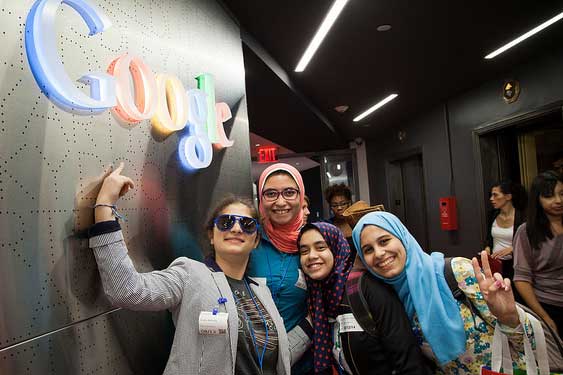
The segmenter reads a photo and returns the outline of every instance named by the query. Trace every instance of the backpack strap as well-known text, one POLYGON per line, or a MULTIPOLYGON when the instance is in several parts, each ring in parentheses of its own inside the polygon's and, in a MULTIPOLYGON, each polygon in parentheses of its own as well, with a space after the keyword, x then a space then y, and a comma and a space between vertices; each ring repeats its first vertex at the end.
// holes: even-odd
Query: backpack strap
POLYGON ((346 283, 346 290, 352 312, 356 320, 365 332, 372 336, 379 336, 379 325, 374 320, 362 291, 362 285, 365 275, 365 271, 357 271, 355 272, 351 272, 346 283))
POLYGON ((452 268, 452 263, 453 257, 444 257, 444 276, 450 290, 455 299, 463 304, 468 307, 472 314, 476 329, 477 325, 475 321, 475 315, 479 316, 483 322, 487 322, 486 321, 467 296, 459 286, 452 268))
POLYGON ((451 263, 453 258, 451 257, 447 257, 443 259, 445 260, 444 269, 444 273, 445 279, 455 299, 464 303, 467 298, 463 292, 459 287, 458 283, 455 277, 451 263))

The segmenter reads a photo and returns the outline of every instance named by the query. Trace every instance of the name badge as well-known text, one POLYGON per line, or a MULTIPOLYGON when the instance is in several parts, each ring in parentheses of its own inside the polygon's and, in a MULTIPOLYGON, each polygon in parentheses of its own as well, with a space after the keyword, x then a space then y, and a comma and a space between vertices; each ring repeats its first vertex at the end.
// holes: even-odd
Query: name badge
POLYGON ((199 333, 203 335, 213 335, 226 334, 228 326, 228 313, 220 312, 214 315, 212 312, 204 311, 200 312, 199 319, 199 333))
POLYGON ((353 332, 362 332, 364 331, 358 323, 352 313, 346 313, 348 314, 339 315, 336 319, 339 325, 339 329, 340 333, 353 332))
POLYGON ((301 289, 306 290, 307 290, 307 286, 305 276, 302 270, 300 269, 298 269, 298 278, 296 284, 295 282, 295 286, 301 289))

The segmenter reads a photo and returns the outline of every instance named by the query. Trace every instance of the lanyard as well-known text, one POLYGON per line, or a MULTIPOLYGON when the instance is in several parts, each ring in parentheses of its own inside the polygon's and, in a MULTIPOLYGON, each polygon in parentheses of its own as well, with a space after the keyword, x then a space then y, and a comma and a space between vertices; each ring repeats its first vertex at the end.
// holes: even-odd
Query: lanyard
MULTIPOLYGON (((267 324, 266 320, 263 315, 249 286, 245 277, 244 279, 245 286, 256 308, 264 326, 265 332, 265 341, 262 349, 262 353, 259 355, 258 348, 256 338, 252 324, 250 319, 243 306, 241 306, 241 310, 243 313, 246 319, 247 326, 250 332, 257 357, 261 371, 263 368, 263 361, 269 337, 269 333, 267 324)), ((238 305, 239 301, 234 292, 235 303, 238 305)))
POLYGON ((275 287, 273 284, 273 276, 270 261, 269 254, 266 253, 269 271, 269 276, 268 278, 272 284, 271 291, 272 297, 276 305, 278 305, 279 299, 279 294, 281 290, 282 286, 287 274, 289 268, 291 264, 291 258, 287 263, 284 271, 283 267, 289 257, 287 254, 283 254, 283 260, 281 263, 280 270, 283 270, 281 276, 282 276, 280 282, 275 287))

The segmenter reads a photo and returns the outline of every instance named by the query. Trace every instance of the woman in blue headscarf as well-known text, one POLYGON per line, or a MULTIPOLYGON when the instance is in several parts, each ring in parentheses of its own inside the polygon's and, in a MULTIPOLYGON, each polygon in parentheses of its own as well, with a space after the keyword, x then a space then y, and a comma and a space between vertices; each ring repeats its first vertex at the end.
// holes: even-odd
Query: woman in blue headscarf
POLYGON ((353 240, 363 263, 372 274, 394 288, 403 304, 423 352, 437 363, 441 374, 479 374, 481 365, 490 365, 494 328, 497 320, 502 331, 508 336, 515 365, 520 368, 525 368, 523 344, 523 332, 532 338, 533 332, 528 319, 523 311, 519 311, 515 303, 509 279, 503 279, 499 273, 492 275, 485 254, 482 254, 483 274, 476 258, 471 260, 459 257, 451 260, 453 272, 460 289, 468 298, 470 305, 456 301, 444 275, 444 254, 437 252, 427 255, 397 217, 387 212, 375 212, 365 215, 353 229, 353 240), (524 317, 521 325, 519 315, 524 317))

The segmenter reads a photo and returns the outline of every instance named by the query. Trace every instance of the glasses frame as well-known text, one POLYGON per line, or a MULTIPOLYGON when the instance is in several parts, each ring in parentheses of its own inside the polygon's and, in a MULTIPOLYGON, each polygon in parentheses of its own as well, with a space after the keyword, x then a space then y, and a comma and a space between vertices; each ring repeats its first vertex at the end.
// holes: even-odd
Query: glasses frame
POLYGON ((260 225, 257 219, 251 217, 239 215, 231 214, 224 214, 216 217, 213 221, 214 225, 219 231, 224 232, 230 231, 237 222, 241 230, 245 233, 251 235, 255 233, 260 229, 260 225), (230 227, 224 229, 219 226, 218 221, 223 217, 234 217, 235 219, 233 223, 230 227), (255 223, 255 229, 251 232, 245 229, 241 222, 242 219, 249 219, 255 223))
POLYGON ((262 192, 262 197, 265 201, 270 202, 274 202, 278 200, 280 195, 287 201, 293 201, 297 199, 299 197, 300 191, 299 189, 289 187, 279 191, 275 189, 268 189, 262 192), (282 194, 287 191, 295 191, 296 193, 295 198, 287 198, 282 194), (269 199, 264 196, 268 192, 276 192, 276 196, 275 199, 269 199))
POLYGON ((328 206, 332 209, 337 209, 343 207, 349 207, 352 203, 352 201, 347 201, 337 204, 331 204, 328 206))

